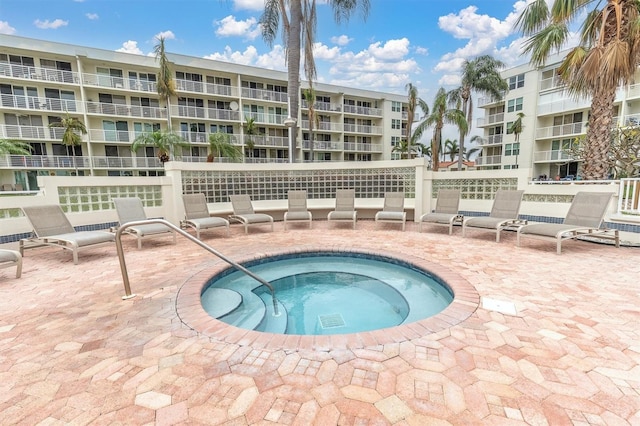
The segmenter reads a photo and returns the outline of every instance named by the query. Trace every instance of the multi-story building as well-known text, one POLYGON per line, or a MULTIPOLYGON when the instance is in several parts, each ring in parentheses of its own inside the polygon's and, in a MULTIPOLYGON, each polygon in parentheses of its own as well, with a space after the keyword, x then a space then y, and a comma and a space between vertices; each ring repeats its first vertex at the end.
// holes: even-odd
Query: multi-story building
MULTIPOLYGON (((565 150, 574 143, 578 137, 586 134, 591 102, 589 98, 577 97, 567 91, 565 86, 558 76, 558 69, 564 56, 560 54, 551 58, 544 67, 534 68, 528 64, 509 69, 501 73, 509 85, 509 91, 500 99, 480 98, 477 105, 485 111, 485 116, 478 119, 477 124, 484 132, 480 145, 482 152, 476 163, 479 169, 506 169, 527 167, 531 168, 531 177, 537 179, 542 176, 550 178, 572 176, 578 176, 582 162, 572 159, 565 150), (522 131, 518 136, 508 133, 512 123, 519 118, 519 113, 525 114, 521 117, 523 124, 522 131)), ((640 122, 640 83, 618 89, 614 105, 614 123, 619 126, 637 126, 640 122)))
MULTIPOLYGON (((131 149, 132 141, 141 133, 170 128, 191 144, 178 153, 182 161, 205 162, 207 157, 209 135, 218 131, 230 134, 232 142, 242 149, 245 162, 288 162, 290 155, 288 128, 285 121, 288 117, 287 73, 282 72, 169 53, 177 95, 166 104, 158 95, 156 83, 158 64, 154 57, 130 54, 0 34, 0 138, 19 140, 32 146, 32 156, 0 155, 0 182, 4 189, 35 189, 37 175, 149 176, 162 174, 163 166, 157 158, 156 148, 148 146, 135 152, 131 149), (67 114, 80 120, 88 130, 80 146, 68 147, 61 143, 63 129, 48 127, 52 123, 60 120, 67 114), (251 117, 259 133, 247 137, 244 125, 251 117)), ((358 161, 389 160, 399 156, 392 149, 403 137, 407 127, 406 96, 318 83, 314 83, 315 109, 318 121, 313 127, 314 161, 358 161)), ((309 160, 311 151, 307 101, 299 93, 300 109, 294 159, 299 161, 309 160)))

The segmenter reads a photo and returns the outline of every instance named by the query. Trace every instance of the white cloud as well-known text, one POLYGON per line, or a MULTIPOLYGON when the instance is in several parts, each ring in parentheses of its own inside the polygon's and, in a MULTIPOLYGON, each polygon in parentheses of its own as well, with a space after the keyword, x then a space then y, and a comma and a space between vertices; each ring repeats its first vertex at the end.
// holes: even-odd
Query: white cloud
POLYGON ((0 34, 4 34, 11 35, 16 34, 16 30, 15 28, 10 26, 10 24, 6 21, 0 21, 0 34))
POLYGON ((99 19, 99 15, 95 13, 86 13, 85 16, 90 20, 97 20, 99 19))
POLYGON ((244 52, 236 51, 232 51, 231 46, 225 46, 223 53, 216 52, 211 54, 204 57, 205 59, 209 59, 240 64, 243 65, 254 65, 258 58, 257 49, 253 46, 248 46, 244 52))
POLYGON ((340 47, 329 47, 321 43, 315 43, 313 49, 313 54, 315 59, 320 60, 331 61, 339 57, 341 53, 340 47))
POLYGON ((129 41, 124 42, 121 48, 115 50, 118 52, 128 53, 141 55, 144 53, 138 48, 137 43, 137 41, 127 40, 129 41))
POLYGON ((415 48, 415 53, 421 55, 426 56, 429 54, 429 50, 426 48, 419 46, 415 48))
POLYGON ((339 36, 335 36, 330 38, 331 42, 340 46, 344 46, 351 42, 352 40, 354 40, 346 35, 341 35, 339 36))
POLYGON ((246 39, 252 40, 259 36, 261 33, 260 27, 256 18, 251 17, 243 21, 236 20, 234 16, 230 15, 219 21, 214 21, 214 23, 217 27, 215 34, 222 37, 240 36, 246 39))
POLYGON ((162 37, 166 40, 173 40, 176 38, 174 33, 172 31, 168 30, 167 31, 163 31, 158 33, 154 36, 154 40, 158 40, 161 36, 162 37))
POLYGON ((38 19, 34 20, 34 24, 37 28, 42 29, 57 29, 61 27, 66 26, 68 25, 68 21, 65 21, 60 19, 56 19, 53 21, 46 20, 42 21, 38 19))
POLYGON ((247 10, 260 11, 264 10, 264 0, 234 0, 234 8, 237 10, 247 10))
POLYGON ((368 50, 371 54, 373 56, 380 59, 393 60, 397 60, 408 54, 409 40, 406 38, 395 40, 389 40, 383 46, 379 41, 369 46, 368 50))
POLYGON ((442 85, 449 86, 459 86, 461 82, 461 78, 459 74, 445 74, 439 79, 438 83, 442 86, 442 85))

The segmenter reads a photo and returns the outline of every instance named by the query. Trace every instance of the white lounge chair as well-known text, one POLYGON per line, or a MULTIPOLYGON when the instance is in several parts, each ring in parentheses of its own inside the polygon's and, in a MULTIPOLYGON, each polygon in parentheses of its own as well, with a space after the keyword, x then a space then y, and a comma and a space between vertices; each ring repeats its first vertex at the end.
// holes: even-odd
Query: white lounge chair
POLYGON ((183 201, 185 209, 185 220, 183 221, 183 225, 193 228, 196 232, 196 238, 200 239, 200 231, 203 230, 215 228, 225 228, 228 236, 229 232, 229 223, 226 219, 218 217, 212 217, 209 212, 206 201, 205 195, 202 193, 198 193, 194 194, 187 194, 183 195, 183 201))
POLYGON ((355 230, 357 218, 357 212, 355 209, 355 190, 351 189, 338 189, 336 192, 336 202, 334 211, 329 212, 327 218, 328 221, 343 222, 352 222, 355 230))
POLYGON ((385 195, 383 210, 376 213, 374 218, 376 222, 401 223, 403 232, 405 230, 406 220, 406 213, 404 209, 404 193, 400 192, 387 192, 385 195))
POLYGON ((229 195, 233 210, 233 215, 229 216, 229 219, 243 224, 245 231, 247 235, 249 226, 271 224, 271 231, 274 231, 273 217, 269 215, 260 213, 255 213, 250 196, 246 194, 240 195, 229 195))
POLYGON ((521 237, 528 237, 539 239, 556 241, 557 254, 561 254, 562 241, 574 239, 584 236, 595 236, 602 238, 614 240, 615 246, 619 248, 619 231, 606 228, 602 228, 602 222, 613 193, 605 192, 583 192, 576 193, 567 214, 562 223, 534 223, 525 225, 519 228, 517 234, 517 245, 520 246, 521 237))
POLYGON ((500 242, 500 234, 503 229, 511 225, 519 225, 519 211, 524 191, 520 190, 497 190, 492 208, 489 216, 471 217, 465 218, 463 222, 462 235, 464 238, 469 228, 494 232, 496 235, 496 242, 500 242))
POLYGON ((420 218, 420 232, 422 232, 423 224, 446 226, 449 228, 449 235, 451 235, 455 224, 462 225, 463 220, 463 216, 459 214, 459 204, 461 191, 458 189, 442 189, 438 191, 436 204, 434 212, 423 214, 420 218))
POLYGON ((0 269, 5 268, 16 266, 16 278, 20 278, 22 271, 22 256, 19 251, 12 250, 0 249, 0 269))
POLYGON ((288 222, 308 222, 311 229, 312 225, 312 213, 308 210, 307 203, 307 190, 288 190, 288 209, 284 214, 284 228, 286 231, 288 222))
POLYGON ((83 249, 94 247, 98 245, 111 243, 115 242, 115 235, 110 232, 98 230, 92 231, 76 231, 59 205, 45 205, 41 206, 22 207, 22 209, 32 226, 34 236, 19 241, 19 252, 23 257, 25 249, 43 245, 56 246, 72 252, 74 265, 78 263, 78 252, 83 249))
MULTIPOLYGON (((132 222, 143 221, 148 219, 145 213, 141 199, 137 197, 130 197, 126 198, 113 198, 112 200, 116 209, 119 220, 120 226, 132 222)), ((146 238, 171 234, 173 237, 173 244, 176 244, 176 234, 174 230, 162 224, 156 223, 145 224, 128 227, 123 232, 135 236, 137 240, 137 245, 139 249, 142 247, 142 240, 146 238)))

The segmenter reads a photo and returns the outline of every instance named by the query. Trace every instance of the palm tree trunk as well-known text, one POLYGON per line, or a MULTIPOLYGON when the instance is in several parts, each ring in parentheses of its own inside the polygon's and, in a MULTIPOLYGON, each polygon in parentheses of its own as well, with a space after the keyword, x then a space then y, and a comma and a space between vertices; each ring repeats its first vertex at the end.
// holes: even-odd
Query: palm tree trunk
MULTIPOLYGON (((457 170, 460 171, 462 170, 463 162, 463 153, 465 152, 464 148, 465 138, 465 133, 460 129, 459 144, 458 159, 458 163, 457 170)), ((470 118, 468 101, 470 93, 464 88, 461 96, 463 100, 462 110, 464 114, 467 121, 468 126, 470 127, 470 123, 468 123, 469 118, 470 118)))
POLYGON ((610 171, 610 164, 608 160, 611 140, 611 126, 613 119, 613 103, 615 98, 617 86, 612 88, 601 88, 594 91, 591 107, 591 112, 588 123, 588 129, 586 137, 586 142, 583 174, 583 178, 587 180, 594 180, 607 179, 610 171))
POLYGON ((296 122, 289 130, 292 134, 291 138, 292 142, 291 152, 289 153, 292 162, 296 162, 296 143, 298 124, 297 120, 299 113, 299 98, 300 58, 301 36, 301 24, 303 20, 301 2, 301 0, 291 0, 290 5, 290 12, 291 16, 288 37, 287 55, 288 75, 288 96, 290 100, 291 116, 296 122))

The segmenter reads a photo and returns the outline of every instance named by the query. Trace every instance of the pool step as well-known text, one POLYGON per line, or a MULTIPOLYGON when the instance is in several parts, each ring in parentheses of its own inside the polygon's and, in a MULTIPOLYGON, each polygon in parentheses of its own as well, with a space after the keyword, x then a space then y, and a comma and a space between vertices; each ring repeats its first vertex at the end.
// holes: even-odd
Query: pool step
POLYGON ((253 292, 249 291, 242 294, 243 303, 239 305, 236 309, 220 318, 230 325, 246 329, 255 329, 262 321, 265 316, 266 310, 265 304, 263 300, 253 292))
POLYGON ((238 307, 242 302, 242 296, 237 292, 233 290, 222 288, 209 288, 202 296, 202 304, 208 314, 214 318, 219 318, 228 314, 238 308, 238 307))
POLYGON ((286 332, 287 328, 288 315, 285 307, 278 300, 277 303, 279 316, 274 316, 273 307, 273 301, 270 292, 264 292, 259 294, 265 304, 266 310, 265 315, 262 321, 255 329, 257 331, 263 331, 267 330, 271 333, 276 333, 283 334, 286 332))

